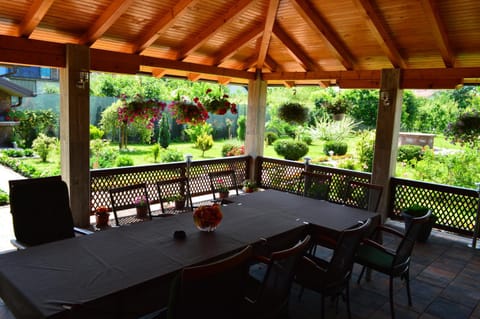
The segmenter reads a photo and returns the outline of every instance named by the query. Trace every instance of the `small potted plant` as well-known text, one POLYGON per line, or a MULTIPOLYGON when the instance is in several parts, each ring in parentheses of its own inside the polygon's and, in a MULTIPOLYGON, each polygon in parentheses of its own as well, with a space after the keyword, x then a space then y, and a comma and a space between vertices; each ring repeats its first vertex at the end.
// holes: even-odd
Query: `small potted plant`
POLYGON ((330 102, 325 102, 324 105, 325 108, 328 113, 332 114, 334 120, 338 121, 343 120, 344 117, 346 112, 350 107, 350 102, 344 97, 340 96, 330 102))
POLYGON ((217 190, 219 194, 219 198, 223 199, 224 198, 228 198, 229 194, 229 189, 223 179, 218 179, 216 183, 216 190, 217 190))
POLYGON ((166 198, 167 201, 170 202, 174 202, 175 208, 175 209, 180 210, 184 209, 185 207, 185 200, 186 200, 185 196, 179 193, 178 193, 176 194, 175 194, 166 198))
POLYGON ((95 211, 96 223, 96 227, 99 228, 103 228, 108 227, 109 219, 109 215, 108 208, 105 206, 99 206, 95 211))
MULTIPOLYGON (((402 215, 404 219, 405 225, 405 229, 409 228, 413 218, 417 218, 425 215, 429 211, 428 207, 417 205, 412 205, 402 210, 402 215)), ((422 227, 419 232, 417 239, 418 242, 427 242, 428 238, 437 219, 436 215, 431 214, 428 222, 422 225, 422 227)))
POLYGON ((243 191, 246 193, 251 193, 257 190, 257 188, 256 183, 248 179, 246 179, 243 183, 243 191))
POLYGON ((136 208, 136 216, 139 218, 146 218, 148 214, 148 210, 147 207, 148 203, 145 196, 141 195, 143 196, 139 196, 135 199, 134 204, 136 208))

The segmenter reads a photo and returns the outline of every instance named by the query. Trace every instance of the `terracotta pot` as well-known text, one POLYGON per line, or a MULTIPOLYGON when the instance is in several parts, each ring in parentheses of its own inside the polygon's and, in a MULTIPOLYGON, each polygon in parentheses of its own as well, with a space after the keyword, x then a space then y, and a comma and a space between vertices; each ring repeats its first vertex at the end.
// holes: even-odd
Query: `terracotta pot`
POLYGON ((226 192, 219 192, 219 198, 222 199, 227 198, 229 197, 229 193, 228 191, 226 192))
POLYGON ((175 203, 175 209, 180 210, 184 209, 185 207, 185 200, 176 200, 175 203))
POLYGON ((136 209, 136 217, 139 218, 146 218, 148 214, 148 211, 146 206, 137 206, 136 209))
POLYGON ((111 215, 107 212, 103 212, 105 213, 97 213, 95 214, 96 220, 96 226, 97 228, 101 228, 108 227, 109 219, 109 215, 111 215))
POLYGON ((336 114, 333 114, 333 120, 338 121, 340 121, 344 119, 345 115, 345 113, 340 113, 336 114))

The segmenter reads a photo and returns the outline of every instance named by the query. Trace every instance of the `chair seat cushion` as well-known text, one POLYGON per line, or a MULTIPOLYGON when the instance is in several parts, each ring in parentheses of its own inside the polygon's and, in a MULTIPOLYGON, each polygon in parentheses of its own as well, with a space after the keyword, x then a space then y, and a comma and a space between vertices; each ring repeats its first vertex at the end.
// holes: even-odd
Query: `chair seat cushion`
POLYGON ((360 245, 357 251, 356 262, 381 272, 388 272, 392 267, 394 259, 394 256, 391 255, 375 247, 368 245, 360 245))

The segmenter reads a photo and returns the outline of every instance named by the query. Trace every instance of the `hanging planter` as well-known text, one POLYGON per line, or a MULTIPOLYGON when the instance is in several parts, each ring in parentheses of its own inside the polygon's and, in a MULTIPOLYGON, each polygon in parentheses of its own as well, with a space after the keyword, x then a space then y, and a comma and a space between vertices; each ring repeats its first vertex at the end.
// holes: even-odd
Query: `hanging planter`
POLYGON ((178 100, 172 101, 168 106, 168 108, 173 117, 176 118, 176 124, 189 124, 193 125, 204 124, 209 117, 208 112, 196 96, 192 102, 185 98, 178 100))
POLYGON ((227 94, 223 94, 221 91, 216 94, 210 88, 206 90, 206 94, 203 100, 203 105, 207 111, 213 114, 220 115, 224 115, 229 111, 233 114, 237 114, 236 104, 232 103, 228 100, 229 96, 227 94))
POLYGON ((278 110, 278 115, 280 119, 286 122, 290 123, 301 124, 305 123, 308 119, 308 108, 299 103, 293 102, 288 102, 281 105, 278 110))

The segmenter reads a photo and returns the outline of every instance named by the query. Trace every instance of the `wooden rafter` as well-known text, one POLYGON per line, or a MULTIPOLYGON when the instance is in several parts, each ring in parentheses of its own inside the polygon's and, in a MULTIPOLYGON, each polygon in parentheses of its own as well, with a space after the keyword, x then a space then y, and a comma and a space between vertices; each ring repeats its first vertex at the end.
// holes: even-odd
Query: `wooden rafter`
POLYGON ((105 33, 115 22, 119 18, 125 13, 135 0, 115 0, 110 5, 92 25, 86 33, 85 32, 78 43, 83 44, 91 45, 105 33))
POLYGON ((377 11, 374 6, 371 0, 353 0, 359 11, 363 17, 373 35, 378 43, 389 59, 392 64, 395 68, 406 68, 407 65, 404 59, 401 55, 394 41, 387 30, 385 24, 377 13, 377 11))
POLYGON ((291 0, 291 2, 297 11, 312 29, 316 31, 324 40, 331 51, 334 55, 348 71, 354 69, 354 59, 338 37, 337 37, 332 29, 306 0, 291 0))
POLYGON ((221 85, 227 85, 229 82, 230 84, 231 78, 227 77, 223 77, 219 76, 217 79, 217 82, 221 85))
POLYGON ((232 41, 224 46, 224 47, 214 59, 214 65, 218 65, 231 56, 238 50, 249 42, 254 40, 261 36, 264 29, 263 26, 260 25, 255 28, 251 30, 239 38, 232 41))
POLYGON ((262 69, 263 67, 270 43, 273 28, 275 21, 280 0, 270 0, 265 19, 264 30, 259 50, 257 64, 256 69, 262 69))
POLYGON ((201 74, 199 73, 188 73, 187 75, 187 79, 190 81, 195 82, 197 81, 201 78, 201 74))
POLYGON ((34 0, 29 9, 27 13, 21 23, 18 29, 18 35, 24 37, 29 37, 33 31, 38 25, 45 15, 55 0, 34 0))
POLYGON ((278 71, 278 65, 270 55, 267 55, 264 62, 265 66, 273 72, 276 71, 278 71))
POLYGON ((241 0, 231 7, 225 15, 216 19, 210 24, 208 28, 204 29, 201 33, 195 36, 195 39, 189 39, 188 44, 179 50, 178 60, 183 60, 187 56, 196 50, 210 39, 217 32, 223 27, 239 16, 244 12, 252 2, 252 0, 241 0))
POLYGON ((201 0, 179 0, 175 5, 169 12, 162 17, 152 26, 147 27, 148 31, 145 29, 144 35, 134 46, 134 53, 140 53, 154 43, 159 37, 162 31, 165 30, 172 25, 181 14, 185 10, 190 6, 193 6, 201 0))
POLYGON ((455 66, 455 56, 451 46, 448 39, 447 30, 442 21, 438 8, 433 0, 420 0, 426 17, 430 25, 432 30, 433 36, 437 44, 442 56, 445 66, 450 68, 455 66))
POLYGON ((305 71, 318 71, 321 69, 317 65, 310 60, 310 59, 290 37, 286 33, 277 23, 273 29, 273 34, 282 42, 289 52, 290 54, 305 71))
POLYGON ((161 78, 166 74, 166 70, 165 69, 157 68, 153 68, 152 71, 152 76, 156 77, 157 78, 161 78))

